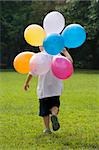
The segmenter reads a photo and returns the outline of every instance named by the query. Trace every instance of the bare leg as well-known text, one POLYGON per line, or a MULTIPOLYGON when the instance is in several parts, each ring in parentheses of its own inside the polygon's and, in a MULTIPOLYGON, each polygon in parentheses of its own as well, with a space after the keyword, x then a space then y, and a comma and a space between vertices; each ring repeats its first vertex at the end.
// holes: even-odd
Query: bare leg
POLYGON ((42 131, 45 133, 50 134, 52 133, 50 129, 50 116, 44 116, 43 119, 45 127, 46 128, 42 131))
POLYGON ((48 116, 44 116, 43 119, 45 127, 45 128, 49 129, 50 128, 49 123, 50 125, 50 117, 48 116))
POLYGON ((57 131, 60 127, 60 125, 57 117, 59 110, 60 109, 56 106, 55 106, 51 108, 52 116, 51 117, 52 127, 54 131, 57 131))
POLYGON ((53 115, 57 116, 59 111, 59 108, 56 106, 55 106, 51 108, 51 111, 52 115, 53 115))

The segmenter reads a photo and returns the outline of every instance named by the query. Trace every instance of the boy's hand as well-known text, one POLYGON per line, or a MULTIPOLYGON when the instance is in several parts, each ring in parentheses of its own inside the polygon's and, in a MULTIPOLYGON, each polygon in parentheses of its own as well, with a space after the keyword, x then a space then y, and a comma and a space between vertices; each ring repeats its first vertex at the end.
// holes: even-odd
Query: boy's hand
POLYGON ((30 74, 28 74, 27 78, 24 85, 24 90, 27 91, 29 87, 29 83, 32 78, 32 75, 30 74))
POLYGON ((24 86, 24 90, 27 91, 29 87, 29 84, 25 84, 24 86))

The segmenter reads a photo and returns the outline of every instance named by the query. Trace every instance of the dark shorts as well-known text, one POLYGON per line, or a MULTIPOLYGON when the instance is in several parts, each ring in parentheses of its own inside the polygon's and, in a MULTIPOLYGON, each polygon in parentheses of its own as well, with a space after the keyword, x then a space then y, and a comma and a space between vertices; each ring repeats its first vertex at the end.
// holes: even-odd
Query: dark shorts
POLYGON ((39 99, 39 116, 43 116, 41 117, 46 116, 50 114, 51 114, 51 113, 50 109, 55 106, 57 106, 59 109, 60 103, 60 96, 54 96, 52 97, 51 97, 39 99))

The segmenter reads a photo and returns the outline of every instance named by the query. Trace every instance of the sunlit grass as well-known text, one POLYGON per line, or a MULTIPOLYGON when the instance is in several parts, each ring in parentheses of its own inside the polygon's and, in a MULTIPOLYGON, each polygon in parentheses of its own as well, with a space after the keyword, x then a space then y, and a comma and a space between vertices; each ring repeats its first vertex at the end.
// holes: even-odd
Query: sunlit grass
POLYGON ((82 71, 80 72, 75 72, 72 77, 64 81, 64 88, 63 93, 61 97, 61 105, 60 109, 59 118, 61 126, 60 130, 50 135, 45 135, 42 133, 43 127, 43 123, 41 119, 38 115, 38 102, 37 98, 36 93, 37 78, 33 78, 30 87, 29 91, 25 92, 23 89, 23 85, 27 75, 23 75, 13 72, 0 72, 0 149, 9 150, 16 150, 14 149, 23 150, 65 150, 78 149, 90 150, 94 149, 98 150, 99 146, 99 76, 99 72, 91 71, 82 71))

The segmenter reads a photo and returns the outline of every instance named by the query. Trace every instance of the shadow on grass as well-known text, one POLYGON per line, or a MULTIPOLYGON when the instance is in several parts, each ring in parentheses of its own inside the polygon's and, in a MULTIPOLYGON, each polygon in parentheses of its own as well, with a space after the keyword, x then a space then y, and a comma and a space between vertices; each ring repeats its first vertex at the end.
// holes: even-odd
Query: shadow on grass
POLYGON ((74 73, 79 74, 77 73, 82 74, 99 74, 99 70, 94 70, 82 69, 75 69, 74 73))
POLYGON ((43 145, 49 146, 49 145, 53 147, 55 147, 61 149, 71 149, 69 148, 73 149, 77 148, 79 149, 83 149, 81 148, 86 149, 97 150, 98 146, 98 144, 96 145, 93 143, 87 143, 86 140, 81 141, 83 140, 80 139, 76 137, 78 136, 74 135, 69 134, 71 135, 66 135, 66 133, 57 132, 58 133, 46 134, 42 133, 42 134, 35 135, 35 144, 36 142, 38 146, 43 146, 41 145, 45 146, 43 145))

